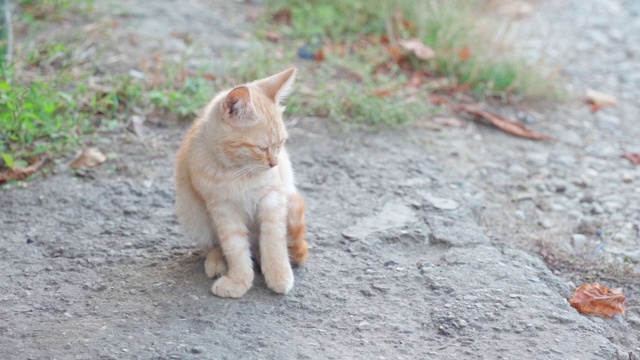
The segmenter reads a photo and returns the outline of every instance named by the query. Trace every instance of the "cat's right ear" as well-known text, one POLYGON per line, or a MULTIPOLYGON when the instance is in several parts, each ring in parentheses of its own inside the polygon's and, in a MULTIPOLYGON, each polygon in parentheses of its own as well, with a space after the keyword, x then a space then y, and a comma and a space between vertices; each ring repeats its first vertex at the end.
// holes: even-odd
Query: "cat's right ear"
POLYGON ((222 119, 228 124, 232 126, 239 127, 245 126, 250 124, 254 121, 251 101, 251 96, 249 90, 246 86, 242 86, 232 89, 226 96, 222 104, 222 119))

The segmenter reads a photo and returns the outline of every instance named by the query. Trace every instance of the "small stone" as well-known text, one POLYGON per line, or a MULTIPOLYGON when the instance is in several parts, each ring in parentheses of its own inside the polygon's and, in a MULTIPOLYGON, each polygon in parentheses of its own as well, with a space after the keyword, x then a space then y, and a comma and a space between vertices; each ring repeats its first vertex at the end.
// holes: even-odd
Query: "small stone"
POLYGON ((508 170, 507 170, 509 174, 515 177, 526 177, 530 174, 529 173, 527 169, 517 164, 513 164, 509 166, 508 170))
POLYGON ((371 324, 366 321, 361 321, 356 327, 359 331, 371 329, 371 324))
POLYGON ((523 212, 525 211, 517 210, 514 213, 515 217, 521 220, 526 220, 526 214, 523 212))
POLYGON ((599 203, 595 203, 592 205, 591 212, 593 214, 603 214, 604 212, 604 208, 599 203))
POLYGON ((531 164, 539 167, 544 166, 548 163, 549 158, 549 154, 548 153, 544 153, 530 152, 525 155, 527 162, 531 164))
POLYGON ((385 293, 389 291, 390 289, 390 287, 386 285, 378 283, 376 283, 372 285, 373 288, 381 292, 385 293))
POLYGON ((625 183, 631 183, 633 180, 633 176, 631 174, 625 173, 622 176, 622 181, 625 183))
POLYGON ((577 250, 585 249, 584 248, 587 242, 587 238, 585 235, 576 233, 577 234, 572 234, 572 246, 577 250))
POLYGON ((191 353, 196 354, 200 354, 204 352, 205 351, 203 347, 200 346, 196 346, 191 348, 191 353))
POLYGON ((435 208, 441 210, 454 210, 458 208, 460 204, 454 200, 445 198, 438 197, 427 193, 421 193, 424 199, 428 202, 435 208))
POLYGON ((49 272, 53 270, 54 269, 50 266, 47 266, 43 269, 48 272, 49 272))
POLYGON ((552 228, 554 224, 552 220, 547 218, 541 220, 537 223, 541 226, 546 229, 548 229, 552 228))
POLYGON ((27 244, 31 244, 35 241, 31 238, 27 238, 26 241, 27 244))
POLYGON ((585 175, 587 175, 589 177, 597 177, 599 175, 598 171, 595 170, 591 168, 589 168, 585 170, 585 175))
POLYGON ((623 351, 619 349, 617 349, 617 359, 620 360, 629 360, 630 358, 630 356, 628 352, 623 351))
POLYGON ((126 242, 122 245, 126 248, 129 248, 133 246, 134 245, 130 242, 126 242))

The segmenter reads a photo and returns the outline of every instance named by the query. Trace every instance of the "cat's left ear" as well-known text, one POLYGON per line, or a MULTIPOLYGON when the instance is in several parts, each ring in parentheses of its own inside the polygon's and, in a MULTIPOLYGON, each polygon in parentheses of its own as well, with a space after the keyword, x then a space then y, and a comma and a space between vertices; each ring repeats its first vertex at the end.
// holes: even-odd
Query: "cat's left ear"
POLYGON ((253 82, 253 84, 259 87, 276 105, 280 105, 280 102, 291 92, 297 71, 296 67, 293 67, 278 74, 259 80, 253 82))

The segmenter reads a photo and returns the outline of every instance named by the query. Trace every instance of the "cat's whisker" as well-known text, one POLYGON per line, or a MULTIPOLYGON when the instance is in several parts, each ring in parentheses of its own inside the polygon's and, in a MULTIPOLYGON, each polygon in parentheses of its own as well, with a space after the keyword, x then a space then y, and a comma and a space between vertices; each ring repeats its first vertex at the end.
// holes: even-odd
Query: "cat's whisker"
POLYGON ((308 114, 304 114, 295 118, 291 118, 285 123, 287 127, 287 128, 291 128, 295 127, 298 123, 300 119, 305 118, 303 117, 312 116, 316 114, 310 113, 306 113, 308 114))

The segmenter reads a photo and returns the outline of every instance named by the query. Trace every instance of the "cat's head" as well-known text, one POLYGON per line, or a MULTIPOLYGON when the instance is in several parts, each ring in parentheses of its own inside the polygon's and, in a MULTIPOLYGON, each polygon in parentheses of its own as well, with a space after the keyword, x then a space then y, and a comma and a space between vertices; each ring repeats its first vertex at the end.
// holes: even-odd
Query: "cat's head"
POLYGON ((226 158, 236 166, 249 167, 255 166, 254 170, 267 170, 277 165, 279 153, 288 135, 282 116, 285 109, 281 103, 291 90, 296 74, 296 68, 291 68, 278 74, 243 85, 234 88, 224 94, 218 108, 218 117, 222 124, 222 129, 224 136, 220 139, 222 150, 226 158))

